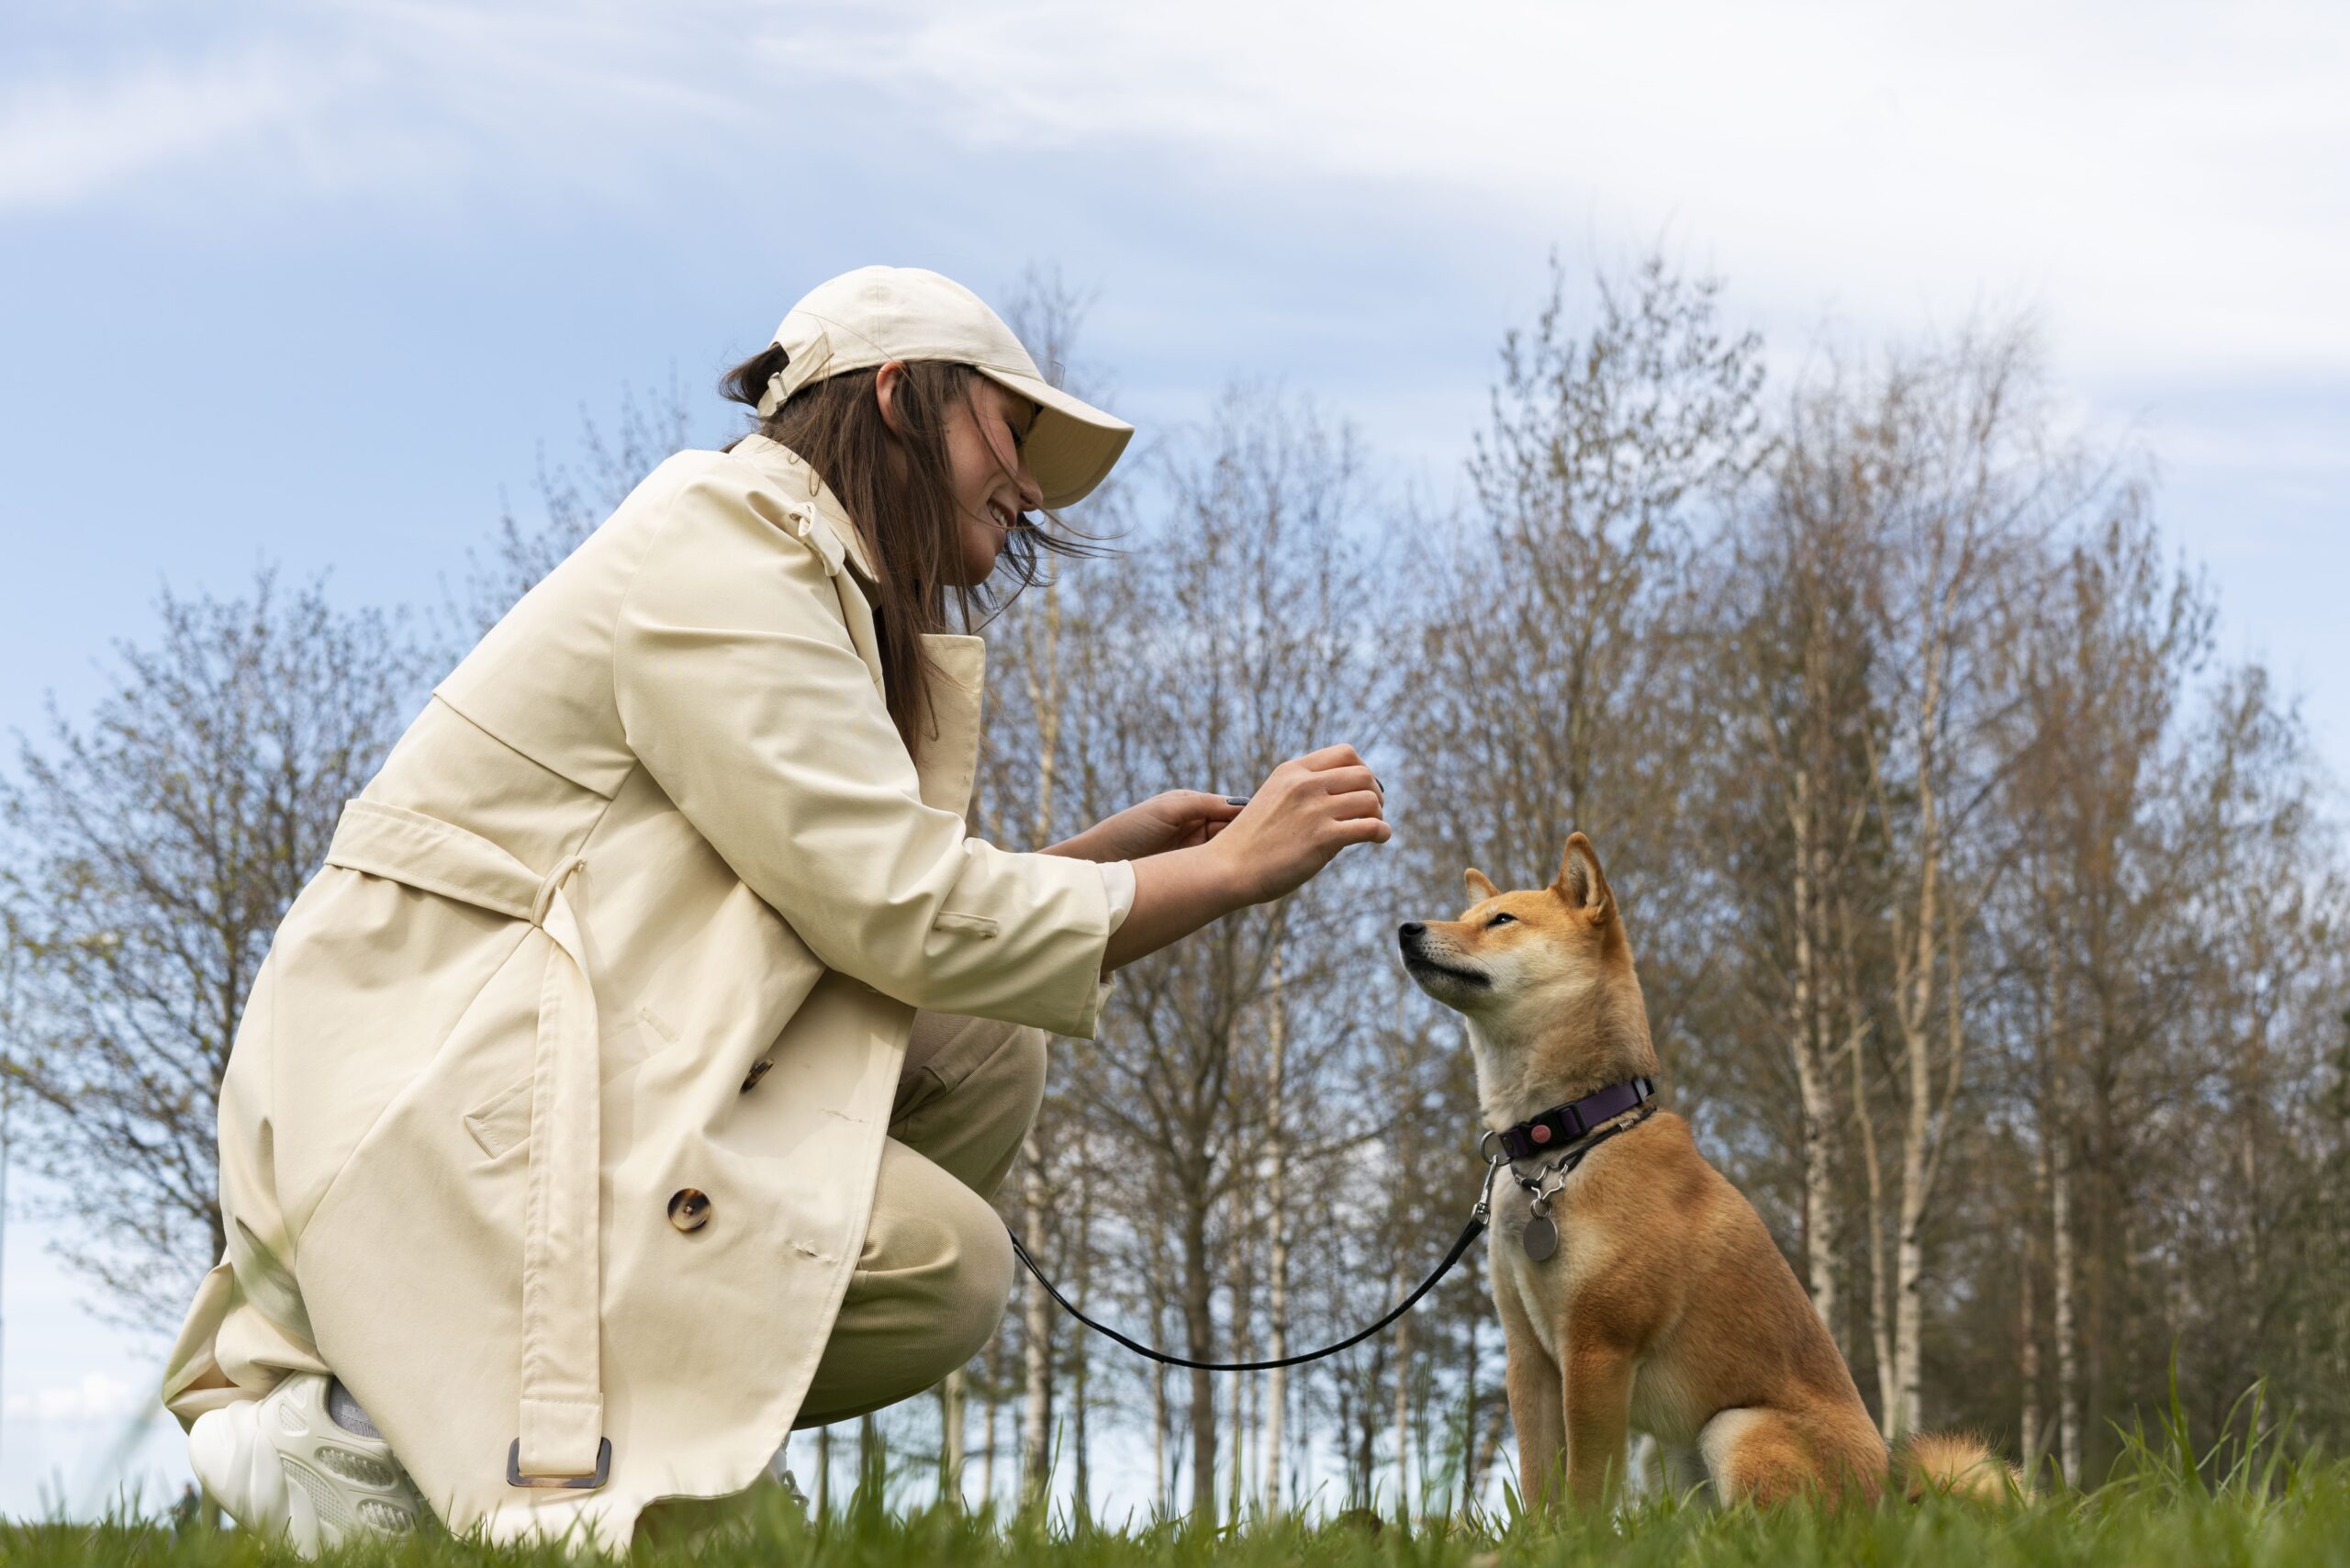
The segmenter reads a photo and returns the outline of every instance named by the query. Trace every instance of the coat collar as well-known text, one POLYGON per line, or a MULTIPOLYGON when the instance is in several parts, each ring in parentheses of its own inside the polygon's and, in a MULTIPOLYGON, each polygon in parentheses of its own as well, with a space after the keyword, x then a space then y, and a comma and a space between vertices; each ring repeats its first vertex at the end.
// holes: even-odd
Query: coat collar
POLYGON ((831 534, 838 553, 867 584, 878 583, 878 575, 867 552, 862 535, 834 494, 805 460, 789 448, 755 431, 744 437, 732 450, 733 454, 744 458, 778 481, 788 499, 809 502, 817 522, 831 534))

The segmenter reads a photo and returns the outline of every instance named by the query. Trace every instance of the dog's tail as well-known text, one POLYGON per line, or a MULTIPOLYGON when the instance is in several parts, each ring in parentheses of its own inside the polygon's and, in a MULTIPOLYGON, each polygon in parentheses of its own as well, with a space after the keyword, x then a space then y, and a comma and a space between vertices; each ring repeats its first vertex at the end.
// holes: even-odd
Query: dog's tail
POLYGON ((1914 1500, 1929 1495, 1963 1496, 1984 1502, 2002 1502, 2023 1496, 2027 1489, 2023 1475, 1996 1455, 1981 1439, 1972 1434, 1920 1432, 1908 1438, 1895 1455, 1895 1472, 1906 1495, 1914 1500))

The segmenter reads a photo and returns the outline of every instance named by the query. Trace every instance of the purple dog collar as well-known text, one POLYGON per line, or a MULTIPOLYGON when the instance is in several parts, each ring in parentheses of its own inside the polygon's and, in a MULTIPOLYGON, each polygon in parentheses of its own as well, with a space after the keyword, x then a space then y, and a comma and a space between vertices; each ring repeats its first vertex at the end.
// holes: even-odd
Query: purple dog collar
POLYGON ((1599 1125, 1636 1108, 1655 1096, 1654 1081, 1643 1077, 1605 1087, 1577 1101, 1548 1109, 1495 1135, 1499 1148, 1506 1159, 1515 1161, 1561 1150, 1599 1125))

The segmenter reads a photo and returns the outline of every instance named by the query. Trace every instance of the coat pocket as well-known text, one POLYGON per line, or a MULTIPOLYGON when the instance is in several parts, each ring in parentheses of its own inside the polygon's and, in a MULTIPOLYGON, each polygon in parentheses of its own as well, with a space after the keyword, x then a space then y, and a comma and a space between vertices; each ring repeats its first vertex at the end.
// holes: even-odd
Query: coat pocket
POLYGON ((1000 927, 997 920, 989 916, 954 912, 945 912, 934 916, 934 929, 966 933, 983 938, 992 938, 998 935, 1000 927))
MULTIPOLYGON (((532 1080, 527 1075, 464 1112, 461 1120, 475 1142, 490 1159, 497 1160, 528 1139, 531 1126, 532 1080)), ((605 1037, 600 1047, 600 1082, 609 1082, 675 1041, 675 1031, 648 1008, 641 1008, 605 1037)))

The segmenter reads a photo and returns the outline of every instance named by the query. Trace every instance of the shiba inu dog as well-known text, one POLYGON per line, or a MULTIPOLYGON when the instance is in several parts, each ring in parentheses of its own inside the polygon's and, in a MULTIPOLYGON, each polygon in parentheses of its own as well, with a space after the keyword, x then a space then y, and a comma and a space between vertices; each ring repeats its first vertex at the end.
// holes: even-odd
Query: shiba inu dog
MULTIPOLYGON (((1405 967, 1422 990, 1467 1017, 1489 1148, 1512 1156, 1490 1230, 1491 1281, 1506 1336, 1506 1394, 1519 1445, 1521 1492, 1529 1506, 1550 1497, 1559 1477, 1574 1504, 1597 1506, 1624 1476, 1628 1432, 1642 1429, 1659 1440, 1676 1487, 1710 1478, 1718 1498, 1772 1502, 1805 1493, 1875 1499, 1885 1485, 1891 1458, 1838 1350, 1754 1207, 1698 1153, 1686 1121, 1649 1103, 1657 1066, 1630 946, 1613 894, 1589 840, 1574 833, 1550 887, 1504 893, 1478 869, 1465 873, 1474 902, 1457 921, 1404 924, 1398 936, 1405 967)), ((2009 1473, 1975 1441, 1936 1437, 1904 1446, 1908 1484, 2002 1495, 2009 1473)))

